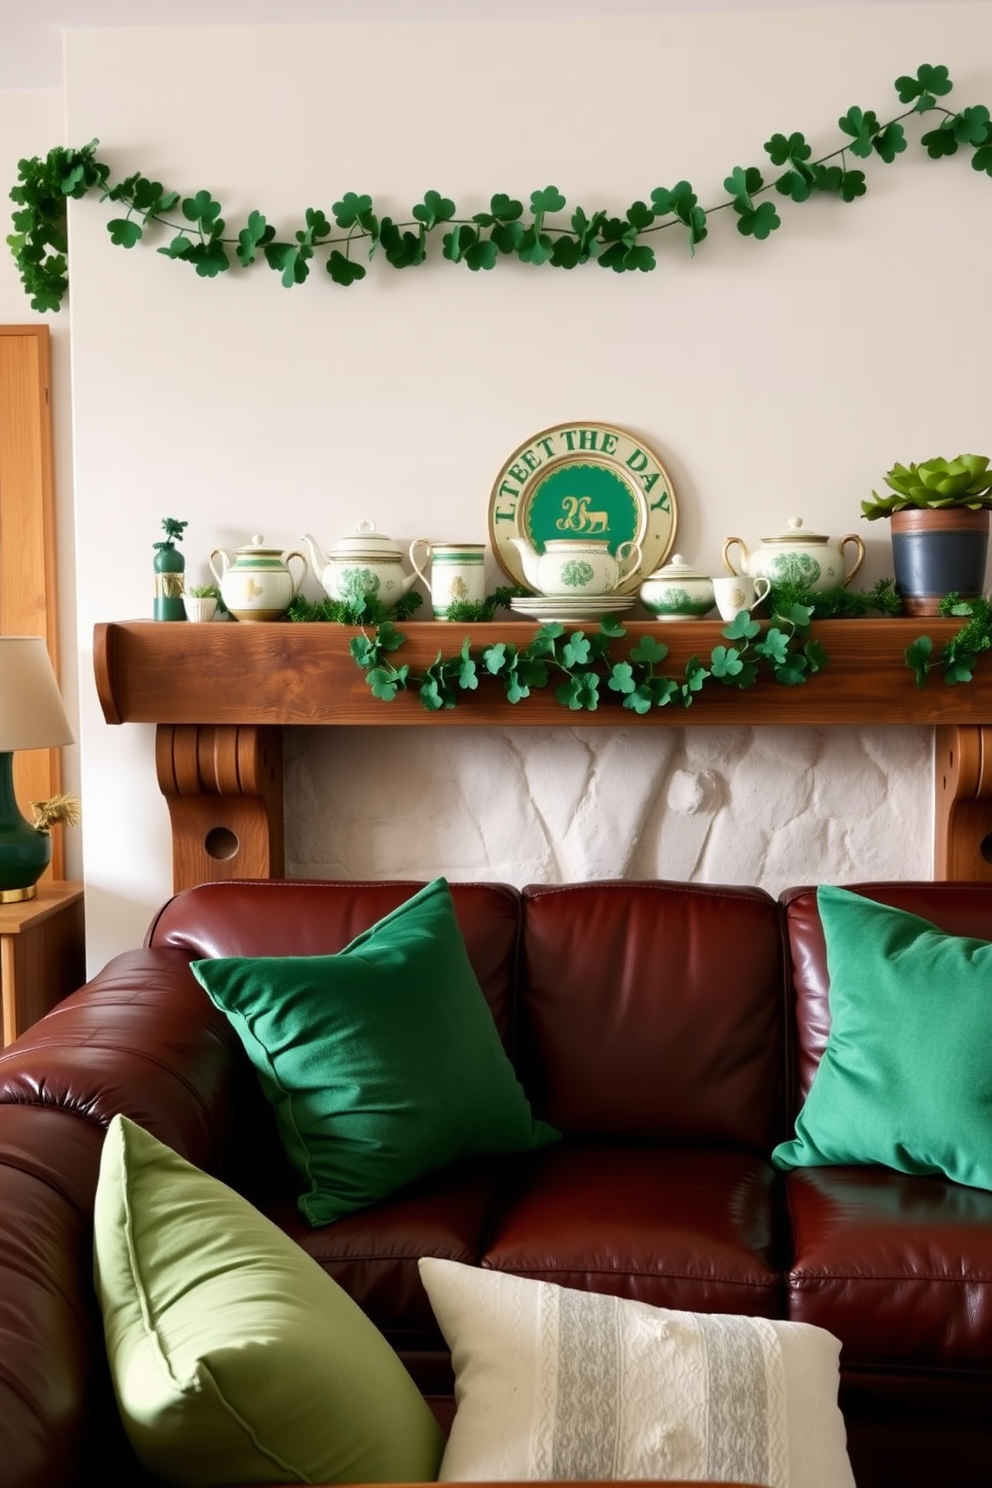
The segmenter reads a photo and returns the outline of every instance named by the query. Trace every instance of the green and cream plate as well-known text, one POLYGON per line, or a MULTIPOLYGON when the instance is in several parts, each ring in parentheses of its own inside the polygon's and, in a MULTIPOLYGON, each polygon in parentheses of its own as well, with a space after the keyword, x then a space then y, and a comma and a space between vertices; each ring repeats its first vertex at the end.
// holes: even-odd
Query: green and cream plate
POLYGON ((633 607, 635 601, 633 597, 615 593, 605 596, 536 596, 513 599, 510 604, 511 609, 525 618, 545 623, 580 624, 596 622, 606 615, 623 613, 633 607))

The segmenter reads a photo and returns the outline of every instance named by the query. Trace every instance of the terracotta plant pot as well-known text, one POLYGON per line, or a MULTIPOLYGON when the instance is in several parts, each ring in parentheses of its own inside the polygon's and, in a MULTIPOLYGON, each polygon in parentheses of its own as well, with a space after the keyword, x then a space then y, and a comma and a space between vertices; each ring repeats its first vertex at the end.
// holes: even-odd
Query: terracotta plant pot
POLYGON ((977 597, 984 593, 990 523, 990 511, 951 507, 941 509, 911 508, 894 513, 890 519, 895 586, 905 614, 912 616, 938 615, 940 600, 949 593, 957 593, 964 599, 977 597))

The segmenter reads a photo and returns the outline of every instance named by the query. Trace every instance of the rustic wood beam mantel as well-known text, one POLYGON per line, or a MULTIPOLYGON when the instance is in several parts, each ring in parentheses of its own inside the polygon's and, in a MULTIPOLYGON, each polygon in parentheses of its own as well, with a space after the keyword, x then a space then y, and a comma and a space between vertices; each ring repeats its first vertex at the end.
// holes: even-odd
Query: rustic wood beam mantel
MULTIPOLYGON (((568 711, 548 691, 509 705, 498 682, 486 678, 457 708, 430 713, 411 691, 386 704, 373 696, 348 647, 355 630, 331 624, 108 622, 94 628, 94 664, 98 693, 107 723, 155 722, 158 779, 172 816, 175 888, 212 878, 279 876, 283 872, 281 730, 284 725, 343 726, 578 726, 587 727, 923 725, 936 728, 935 874, 939 877, 992 881, 992 661, 968 684, 948 687, 939 675, 921 690, 904 661, 905 648, 923 632, 931 636, 937 653, 958 628, 952 620, 821 621, 812 629, 830 657, 823 671, 799 687, 787 688, 764 678, 750 690, 709 687, 686 709, 673 705, 638 716, 609 698, 595 713, 568 711)), ((511 638, 524 645, 537 627, 521 622, 452 626, 437 622, 401 622, 407 641, 397 658, 420 670, 443 648, 454 652, 467 634, 475 647, 511 638)), ((720 637, 719 622, 630 622, 625 645, 648 633, 667 644, 672 675, 680 674, 691 655, 707 656, 720 637)))

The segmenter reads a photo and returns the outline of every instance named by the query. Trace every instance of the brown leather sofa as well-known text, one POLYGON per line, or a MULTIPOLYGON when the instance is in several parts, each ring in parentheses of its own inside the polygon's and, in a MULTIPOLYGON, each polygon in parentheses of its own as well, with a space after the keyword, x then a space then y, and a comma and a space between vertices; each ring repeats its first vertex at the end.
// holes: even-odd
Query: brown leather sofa
MULTIPOLYGON (((459 919, 478 978, 535 1109, 564 1133, 560 1145, 437 1174, 385 1203, 312 1230, 294 1208, 294 1183, 276 1141, 274 1122, 238 1040, 188 971, 189 959, 210 956, 331 953, 414 892, 413 883, 236 883, 203 885, 174 897, 154 920, 144 948, 125 953, 0 1055, 0 1479, 6 1488, 145 1484, 116 1421, 91 1278, 92 1209, 101 1143, 109 1119, 122 1111, 195 1163, 235 1185, 298 1240, 356 1299, 397 1348, 440 1415, 450 1414, 451 1367, 418 1277, 416 1257, 426 1253, 678 1308, 787 1317, 825 1326, 843 1340, 841 1397, 858 1488, 987 1485, 992 1459, 992 1193, 876 1168, 825 1168, 776 1173, 768 1157, 804 1099, 829 1027, 824 944, 813 890, 794 889, 777 901, 756 888, 613 882, 516 890, 492 884, 452 885, 459 919)), ((922 915, 953 933, 992 938, 992 886, 937 883, 860 885, 863 893, 922 915)))

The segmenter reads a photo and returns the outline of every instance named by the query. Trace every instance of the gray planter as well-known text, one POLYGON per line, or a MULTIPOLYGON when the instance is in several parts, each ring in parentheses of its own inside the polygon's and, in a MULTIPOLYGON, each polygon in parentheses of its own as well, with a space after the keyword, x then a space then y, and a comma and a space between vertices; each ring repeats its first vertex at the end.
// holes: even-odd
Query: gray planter
POLYGON ((942 509, 912 508, 894 513, 890 519, 895 586, 905 614, 913 616, 939 615, 940 600, 949 593, 958 593, 963 599, 977 597, 984 593, 990 523, 990 511, 951 507, 942 509))

